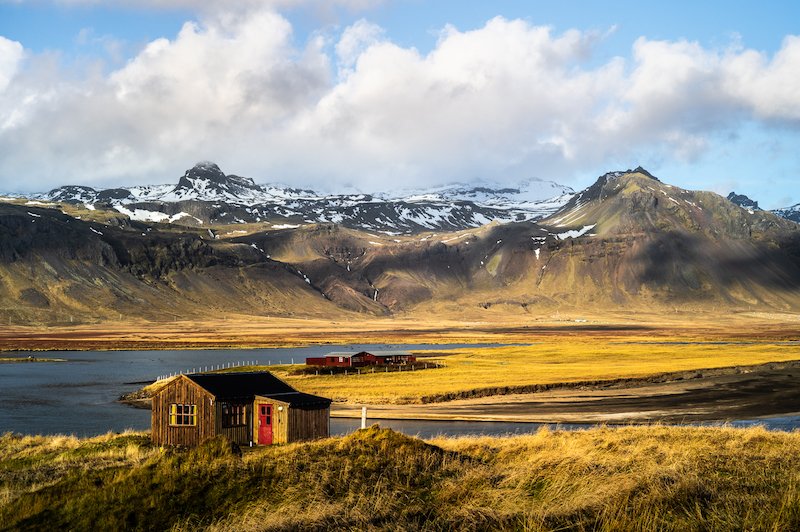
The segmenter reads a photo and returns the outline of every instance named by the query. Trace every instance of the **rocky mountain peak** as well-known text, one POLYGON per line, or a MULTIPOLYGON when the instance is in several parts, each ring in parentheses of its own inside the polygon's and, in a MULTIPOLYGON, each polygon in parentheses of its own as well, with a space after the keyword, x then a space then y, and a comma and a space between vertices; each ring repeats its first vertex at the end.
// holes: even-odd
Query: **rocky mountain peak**
POLYGON ((629 170, 628 173, 638 173, 650 178, 656 181, 660 181, 660 180, 648 171, 641 166, 637 166, 633 171, 629 170))
POLYGON ((172 193, 180 195, 197 194, 199 198, 210 195, 213 197, 221 195, 234 197, 239 195, 263 191, 252 179, 231 175, 226 175, 215 163, 208 161, 202 161, 186 171, 179 181, 172 193))
POLYGON ((763 210, 759 207, 758 202, 751 199, 747 196, 742 194, 737 194, 733 190, 727 197, 728 200, 737 205, 750 211, 763 210))
POLYGON ((177 186, 178 189, 188 189, 193 187, 193 183, 198 180, 218 184, 224 184, 227 180, 227 176, 221 170, 217 164, 209 161, 204 161, 196 164, 190 169, 186 170, 185 174, 180 179, 177 186))

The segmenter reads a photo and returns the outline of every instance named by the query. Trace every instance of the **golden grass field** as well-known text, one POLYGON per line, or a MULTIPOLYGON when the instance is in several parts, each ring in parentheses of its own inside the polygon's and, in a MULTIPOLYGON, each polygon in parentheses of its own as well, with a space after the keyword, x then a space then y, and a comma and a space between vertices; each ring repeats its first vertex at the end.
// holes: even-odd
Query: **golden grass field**
MULTIPOLYGON (((363 368, 358 372, 330 375, 321 370, 319 375, 293 374, 299 365, 272 365, 236 367, 222 371, 269 370, 301 391, 329 397, 340 403, 379 405, 383 404, 406 405, 503 394, 532 392, 537 386, 575 383, 596 384, 623 379, 641 379, 669 373, 736 367, 741 368, 768 363, 800 360, 800 345, 765 341, 690 345, 649 341, 625 342, 612 338, 590 340, 552 340, 531 345, 484 348, 466 348, 436 351, 434 357, 421 359, 443 363, 445 367, 397 372, 384 372, 377 368, 363 368)), ((171 379, 165 379, 148 386, 131 398, 138 399, 155 393, 171 379)), ((414 418, 410 411, 401 411, 403 417, 414 418)))
POLYGON ((651 427, 599 428, 576 432, 543 430, 528 436, 484 438, 442 438, 424 441, 374 427, 345 436, 308 443, 246 449, 240 458, 223 440, 214 440, 192 451, 154 448, 146 434, 107 435, 88 439, 6 435, 0 437, 0 530, 57 529, 87 530, 158 529, 187 530, 541 530, 657 530, 698 531, 757 530, 792 531, 800 527, 800 433, 771 433, 762 429, 651 427))
POLYGON ((715 314, 686 312, 663 313, 637 309, 629 311, 560 312, 532 315, 504 310, 488 310, 451 318, 446 310, 436 307, 422 312, 390 318, 373 317, 344 312, 341 319, 269 317, 232 314, 206 320, 168 321, 125 320, 69 326, 33 326, 3 325, 0 329, 0 351, 214 348, 247 348, 299 346, 317 344, 342 345, 356 343, 529 343, 546 338, 574 338, 617 337, 621 339, 750 340, 788 340, 800 337, 800 314, 777 312, 732 312, 715 314))
POLYGON ((488 348, 467 348, 436 351, 440 355, 430 359, 445 364, 445 368, 389 373, 363 368, 361 374, 327 376, 322 369, 320 375, 291 375, 292 366, 254 366, 235 369, 270 370, 300 390, 332 398, 336 401, 363 403, 419 403, 438 396, 488 388, 521 387, 535 385, 645 377, 668 372, 753 365, 774 362, 800 360, 800 344, 788 345, 764 341, 724 345, 714 344, 690 345, 661 343, 643 340, 632 343, 617 337, 587 339, 548 339, 532 345, 488 348))

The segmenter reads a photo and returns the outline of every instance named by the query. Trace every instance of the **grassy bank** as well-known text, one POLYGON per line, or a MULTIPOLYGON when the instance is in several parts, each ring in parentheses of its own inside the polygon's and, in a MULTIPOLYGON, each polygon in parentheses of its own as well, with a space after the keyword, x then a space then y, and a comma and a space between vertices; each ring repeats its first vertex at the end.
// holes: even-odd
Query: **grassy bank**
POLYGON ((533 435, 504 438, 437 439, 426 442, 374 427, 347 437, 234 453, 226 443, 218 440, 190 452, 152 448, 144 434, 111 435, 85 440, 66 437, 0 437, 0 529, 83 529, 272 530, 344 528, 381 529, 673 530, 798 530, 800 524, 800 434, 770 433, 760 429, 645 427, 563 432, 541 431, 533 435))
MULTIPOLYGON (((378 368, 363 368, 360 374, 351 369, 347 375, 343 373, 298 374, 302 365, 271 365, 235 367, 223 371, 243 371, 264 370, 271 371, 301 391, 331 398, 338 402, 380 404, 415 404, 439 402, 455 399, 540 391, 556 386, 589 385, 636 379, 667 377, 680 380, 690 376, 681 374, 728 367, 744 372, 762 363, 800 361, 800 344, 758 341, 721 343, 687 341, 681 338, 671 337, 654 342, 640 341, 631 342, 629 338, 612 336, 592 339, 556 338, 531 344, 489 348, 470 347, 451 350, 437 350, 435 358, 419 358, 423 364, 426 360, 441 367, 412 371, 407 367, 402 371, 385 372, 378 368)), ((140 399, 158 391, 168 380, 161 380, 129 396, 134 399, 140 399)), ((416 355, 426 355, 423 350, 416 355)))
POLYGON ((291 375, 291 366, 267 366, 245 369, 264 369, 273 371, 300 390, 333 398, 338 401, 374 403, 418 403, 462 397, 493 395, 498 390, 523 390, 527 387, 562 383, 639 378, 665 373, 761 364, 771 362, 800 360, 800 346, 761 342, 732 344, 706 344, 692 345, 647 342, 631 343, 615 338, 584 340, 567 338, 550 340, 532 345, 491 348, 467 348, 448 351, 448 355, 434 360, 445 364, 445 368, 389 373, 380 372, 344 375, 291 375))
POLYGON ((16 357, 4 357, 0 356, 0 364, 26 363, 59 362, 66 362, 66 359, 60 358, 34 357, 36 356, 16 357))

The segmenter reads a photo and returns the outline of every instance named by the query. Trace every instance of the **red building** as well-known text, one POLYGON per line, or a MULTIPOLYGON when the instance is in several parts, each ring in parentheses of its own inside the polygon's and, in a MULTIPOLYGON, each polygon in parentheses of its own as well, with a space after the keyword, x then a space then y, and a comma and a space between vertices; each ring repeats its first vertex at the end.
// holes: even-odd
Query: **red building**
POLYGON ((336 352, 329 353, 322 357, 308 357, 306 360, 306 365, 322 366, 329 367, 359 367, 372 366, 395 365, 402 365, 415 362, 417 357, 407 352, 380 352, 372 353, 364 351, 358 353, 336 352))

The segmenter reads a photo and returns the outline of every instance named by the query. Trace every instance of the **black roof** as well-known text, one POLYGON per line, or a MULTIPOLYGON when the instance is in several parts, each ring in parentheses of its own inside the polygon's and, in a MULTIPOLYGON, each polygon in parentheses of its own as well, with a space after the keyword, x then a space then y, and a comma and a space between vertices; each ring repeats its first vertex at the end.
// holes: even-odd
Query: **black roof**
POLYGON ((256 395, 271 398, 288 403, 293 406, 327 406, 331 403, 330 399, 299 392, 269 372, 241 372, 185 375, 191 380, 215 396, 217 400, 253 400, 256 395))

